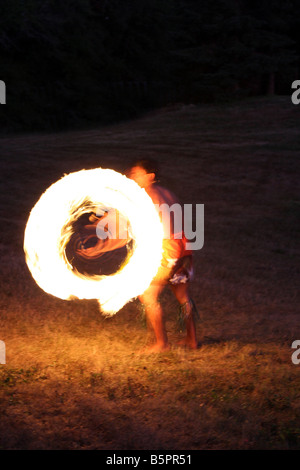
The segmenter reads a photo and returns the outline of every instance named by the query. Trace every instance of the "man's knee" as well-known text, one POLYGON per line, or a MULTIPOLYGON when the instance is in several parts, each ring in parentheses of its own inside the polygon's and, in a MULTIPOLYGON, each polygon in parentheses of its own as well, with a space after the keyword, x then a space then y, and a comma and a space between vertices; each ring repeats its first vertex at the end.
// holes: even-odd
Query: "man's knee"
POLYGON ((147 306, 154 305, 158 303, 158 299, 162 288, 161 286, 156 287, 150 286, 143 294, 139 296, 139 299, 141 302, 145 307, 147 306))
POLYGON ((147 295, 143 294, 143 295, 139 297, 140 302, 141 302, 145 309, 147 309, 155 307, 157 304, 158 303, 156 298, 150 295, 147 295))
POLYGON ((177 300, 180 304, 184 304, 190 301, 190 298, 188 286, 184 284, 179 284, 172 286, 174 294, 177 300))
POLYGON ((151 296, 147 295, 148 294, 144 294, 140 296, 139 295, 139 299, 141 303, 145 306, 146 306, 151 303, 151 296))
POLYGON ((196 320, 200 320, 199 314, 193 299, 189 298, 189 300, 187 302, 180 304, 180 317, 186 320, 193 319, 194 321, 196 320))

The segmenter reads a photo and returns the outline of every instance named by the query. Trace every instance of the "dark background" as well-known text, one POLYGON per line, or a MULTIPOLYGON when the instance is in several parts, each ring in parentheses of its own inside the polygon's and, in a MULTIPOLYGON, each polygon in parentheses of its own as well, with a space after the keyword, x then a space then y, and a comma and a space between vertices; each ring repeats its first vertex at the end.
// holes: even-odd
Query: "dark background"
POLYGON ((193 0, 63 0, 2 0, 0 10, 0 79, 6 83, 7 105, 0 107, 0 133, 15 132, 50 131, 81 128, 112 123, 137 116, 146 110, 165 106, 171 103, 213 103, 269 94, 291 94, 291 82, 299 78, 300 26, 297 0, 216 0, 212 2, 193 0))

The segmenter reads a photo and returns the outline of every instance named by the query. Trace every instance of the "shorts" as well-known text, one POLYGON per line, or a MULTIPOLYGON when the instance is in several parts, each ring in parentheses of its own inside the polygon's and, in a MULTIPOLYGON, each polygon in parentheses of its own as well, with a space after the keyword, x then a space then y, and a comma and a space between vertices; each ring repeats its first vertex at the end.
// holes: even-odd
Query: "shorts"
POLYGON ((167 284, 174 285, 183 284, 188 282, 192 280, 194 275, 193 264, 191 255, 187 255, 177 259, 169 263, 167 267, 163 266, 163 265, 159 267, 158 271, 151 284, 167 284))

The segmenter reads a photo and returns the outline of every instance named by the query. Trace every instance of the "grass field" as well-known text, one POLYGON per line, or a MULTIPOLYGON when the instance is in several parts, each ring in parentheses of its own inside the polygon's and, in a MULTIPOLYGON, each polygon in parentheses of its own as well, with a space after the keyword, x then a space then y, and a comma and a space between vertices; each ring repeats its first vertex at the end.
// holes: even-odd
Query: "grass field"
POLYGON ((300 197, 299 191, 300 109, 293 105, 289 97, 278 97, 273 99, 259 99, 217 106, 172 106, 147 115, 138 120, 104 128, 56 134, 13 136, 0 139, 1 171, 1 210, 0 339, 6 343, 6 364, 0 365, 0 449, 166 449, 300 449, 300 366, 292 363, 292 341, 300 339, 299 316, 299 231, 300 197), (197 328, 202 347, 194 352, 175 346, 184 334, 176 329, 177 305, 170 291, 164 291, 161 301, 164 308, 171 350, 165 353, 148 356, 140 352, 153 338, 140 321, 139 302, 135 299, 109 320, 100 315, 96 301, 63 301, 45 293, 36 285, 26 266, 23 250, 24 231, 29 212, 45 189, 64 174, 84 168, 107 167, 122 171, 130 159, 138 156, 155 157, 161 162, 162 183, 174 191, 184 203, 203 203, 205 207, 205 246, 194 254, 196 277, 191 289, 202 319, 197 328))

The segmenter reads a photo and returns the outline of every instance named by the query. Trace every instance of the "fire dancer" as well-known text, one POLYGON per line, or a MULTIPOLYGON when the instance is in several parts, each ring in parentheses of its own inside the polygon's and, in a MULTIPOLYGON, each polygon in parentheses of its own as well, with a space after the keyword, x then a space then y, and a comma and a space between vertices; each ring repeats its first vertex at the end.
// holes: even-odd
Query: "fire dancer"
MULTIPOLYGON (((195 316, 197 312, 193 301, 190 296, 189 285, 193 275, 192 251, 186 249, 186 239, 182 230, 182 223, 179 234, 174 218, 168 217, 167 224, 165 219, 159 211, 163 223, 165 236, 163 242, 163 254, 161 264, 155 277, 148 288, 139 298, 142 304, 147 320, 153 328, 156 340, 155 344, 147 352, 157 352, 168 350, 169 346, 162 307, 159 302, 159 296, 167 285, 170 286, 180 306, 179 320, 186 325, 186 338, 180 343, 192 349, 196 349, 198 345, 196 335, 195 316)), ((135 182, 146 191, 158 209, 165 205, 170 209, 174 204, 181 207, 176 197, 168 190, 157 184, 158 168, 157 163, 150 159, 144 159, 135 161, 127 172, 127 176, 135 182)), ((128 240, 124 239, 99 239, 95 245, 90 247, 83 246, 76 253, 86 259, 97 259, 110 250, 115 250, 127 244, 128 240)), ((91 233, 91 237, 95 239, 96 235, 95 230, 100 218, 93 215, 90 218, 91 226, 87 226, 91 233)), ((90 240, 88 235, 85 241, 90 240)))
MULTIPOLYGON (((195 315, 196 311, 194 303, 190 296, 189 287, 190 282, 193 276, 192 253, 186 249, 186 240, 182 231, 181 238, 174 238, 174 224, 171 223, 171 228, 169 237, 163 239, 163 255, 162 262, 157 274, 146 291, 139 298, 145 310, 146 317, 154 331, 156 342, 148 351, 151 352, 158 352, 170 349, 164 320, 163 311, 158 299, 164 288, 169 284, 180 306, 181 317, 184 320, 186 329, 186 337, 182 344, 192 349, 196 349, 198 345, 196 337, 195 315)), ((127 176, 139 184, 139 186, 145 189, 155 205, 159 205, 166 204, 170 207, 178 202, 177 198, 168 190, 157 184, 158 170, 156 162, 150 159, 142 159, 135 161, 127 173, 127 176)))

